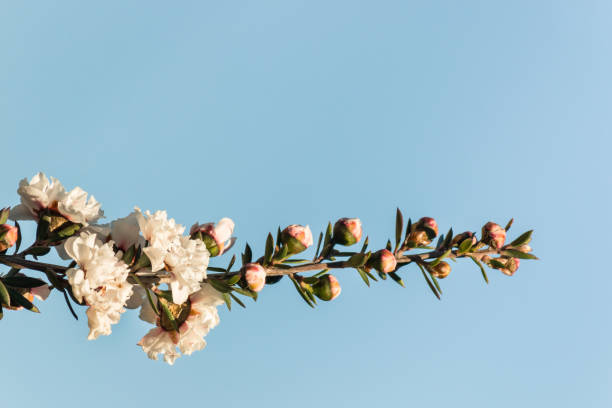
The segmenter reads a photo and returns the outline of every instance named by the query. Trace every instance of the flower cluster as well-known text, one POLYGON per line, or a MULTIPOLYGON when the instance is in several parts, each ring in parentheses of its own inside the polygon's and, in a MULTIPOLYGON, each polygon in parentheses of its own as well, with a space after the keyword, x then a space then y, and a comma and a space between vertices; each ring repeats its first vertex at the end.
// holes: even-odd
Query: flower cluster
POLYGON ((66 273, 73 295, 80 302, 85 302, 89 307, 87 311, 88 323, 90 330, 88 339, 95 339, 102 335, 109 335, 111 331, 111 325, 118 323, 120 316, 124 311, 124 305, 132 293, 132 285, 127 282, 129 270, 127 265, 119 259, 113 249, 112 241, 103 244, 94 233, 88 233, 84 232, 67 240, 64 246, 65 251, 76 263, 78 267, 68 269, 66 273))
POLYGON ((369 238, 364 236, 362 222, 357 218, 340 218, 320 233, 316 244, 309 225, 292 224, 266 236, 264 254, 254 258, 252 248, 246 244, 241 254, 242 264, 234 269, 236 255, 224 266, 209 266, 210 260, 228 253, 237 240, 233 235, 235 224, 230 218, 223 218, 217 223, 195 223, 185 235, 186 228, 179 224, 164 211, 142 211, 137 207, 128 215, 105 224, 96 223, 103 215, 99 202, 78 187, 68 192, 59 181, 39 173, 30 180, 21 180, 18 191, 22 203, 10 209, 0 209, 0 263, 12 268, 0 278, 0 320, 4 309, 39 311, 33 303, 35 298, 45 300, 52 289, 62 292, 70 310, 76 318, 72 303, 86 306, 90 340, 109 334, 127 309, 140 309, 140 319, 156 325, 137 343, 150 359, 161 357, 171 365, 181 355, 188 355, 206 346, 205 336, 219 324, 218 306, 225 303, 230 311, 233 303, 245 307, 242 298, 257 299, 265 288, 287 277, 303 300, 312 308, 320 301, 328 302, 338 298, 342 291, 339 280, 330 269, 353 269, 368 286, 374 281, 389 279, 404 287, 400 269, 412 263, 419 268, 428 287, 439 300, 441 293, 440 280, 451 276, 451 265, 446 261, 469 257, 478 266, 487 284, 486 266, 511 277, 516 273, 522 259, 536 259, 529 245, 532 231, 527 231, 508 244, 506 239, 512 220, 504 228, 493 222, 484 224, 480 240, 471 230, 454 235, 452 229, 440 236, 437 222, 432 217, 423 217, 414 222, 409 219, 406 226, 400 209, 396 212, 395 246, 390 239, 383 249, 368 250, 369 238), (7 225, 8 217, 15 220, 30 219, 37 223, 36 238, 33 244, 20 252, 21 231, 18 223, 7 225), (53 246, 62 259, 72 260, 68 266, 38 262, 38 257, 47 254, 53 246), (22 274, 27 269, 44 273, 49 282, 22 274), (294 257, 316 247, 312 260, 294 257), (353 249, 358 242, 361 248, 353 249))

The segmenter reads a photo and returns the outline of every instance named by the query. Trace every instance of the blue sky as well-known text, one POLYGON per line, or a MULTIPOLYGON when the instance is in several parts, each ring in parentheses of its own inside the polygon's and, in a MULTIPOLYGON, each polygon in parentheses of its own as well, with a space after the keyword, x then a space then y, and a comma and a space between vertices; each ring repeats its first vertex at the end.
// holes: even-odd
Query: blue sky
POLYGON ((373 244, 381 247, 392 234, 395 207, 412 217, 435 216, 442 230, 477 230, 488 220, 504 223, 514 216, 513 235, 532 228, 538 262, 524 262, 512 279, 492 271, 488 287, 471 263, 461 262, 444 282, 442 303, 431 296, 417 269, 404 268, 405 290, 388 281, 367 289, 353 270, 337 272, 343 295, 313 311, 304 305, 287 280, 265 290, 247 310, 221 311, 221 323, 207 338, 207 348, 170 366, 149 360, 135 344, 150 327, 128 311, 111 336, 88 342, 84 310, 76 323, 57 293, 41 306, 42 314, 7 313, 0 325, 3 370, 0 376, 3 404, 62 404, 67 407, 102 407, 134 401, 154 407, 171 403, 236 406, 299 407, 345 405, 512 407, 520 406, 605 407, 612 405, 610 305, 606 289, 612 282, 606 255, 610 242, 612 57, 609 1, 428 2, 286 1, 203 2, 107 2, 97 5, 69 1, 25 6, 14 2, 0 2, 0 134, 4 171, 0 183, 4 206, 17 204, 17 182, 41 170, 58 178, 68 187, 80 186, 100 199, 109 220, 127 215, 135 205, 147 210, 165 209, 181 224, 216 220, 226 215, 234 219, 240 248, 247 241, 260 252, 267 232, 292 223, 309 224, 316 233, 329 221, 343 216, 360 217, 373 244))

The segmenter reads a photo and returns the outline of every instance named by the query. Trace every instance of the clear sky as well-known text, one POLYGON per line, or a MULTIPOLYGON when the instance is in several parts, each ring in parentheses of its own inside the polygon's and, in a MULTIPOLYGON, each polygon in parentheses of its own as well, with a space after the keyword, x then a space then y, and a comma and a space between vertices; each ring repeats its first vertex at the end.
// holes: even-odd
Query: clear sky
POLYGON ((428 1, 284 1, 192 2, 125 1, 85 2, 0 2, 0 136, 2 156, 1 205, 16 205, 18 181, 41 170, 60 179, 69 188, 79 185, 100 200, 109 219, 127 215, 133 207, 165 210, 184 225, 233 217, 240 248, 248 241, 260 252, 267 232, 292 223, 309 224, 316 233, 329 221, 343 216, 360 217, 373 244, 380 246, 392 235, 395 206, 411 217, 434 216, 442 229, 477 230, 487 221, 516 220, 510 235, 535 228, 533 246, 539 262, 524 262, 512 279, 492 271, 488 287, 471 261, 459 263, 443 284, 443 301, 433 298, 416 268, 404 268, 405 290, 389 281, 366 288, 354 271, 338 271, 343 295, 313 311, 305 305, 287 280, 263 290, 259 302, 231 312, 221 307, 221 324, 210 333, 206 350, 179 359, 173 367, 149 360, 135 344, 150 327, 127 311, 111 336, 88 342, 84 309, 76 323, 57 292, 41 306, 42 314, 8 312, 0 325, 0 385, 2 406, 109 407, 136 403, 145 406, 235 406, 298 407, 329 406, 608 407, 612 405, 609 250, 610 246, 612 75, 612 4, 606 1, 428 1))

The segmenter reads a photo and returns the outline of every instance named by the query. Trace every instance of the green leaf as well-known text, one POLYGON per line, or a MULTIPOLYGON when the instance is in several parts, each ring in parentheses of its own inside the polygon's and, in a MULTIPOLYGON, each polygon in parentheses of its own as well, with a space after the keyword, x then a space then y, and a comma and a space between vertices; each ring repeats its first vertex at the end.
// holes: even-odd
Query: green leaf
POLYGON ((489 283, 488 277, 485 270, 485 269, 482 264, 479 260, 471 256, 469 258, 473 260, 479 267, 481 271, 483 278, 488 285, 489 283))
POLYGON ((289 259, 282 261, 287 264, 298 264, 310 262, 310 260, 304 259, 289 259))
POLYGON ((430 276, 435 286, 440 294, 442 294, 442 291, 438 281, 436 277, 430 274, 430 276))
POLYGON ((443 234, 441 234, 438 238, 436 245, 436 250, 438 250, 442 247, 444 243, 445 235, 443 234))
POLYGON ((453 237, 453 231, 452 227, 451 227, 446 235, 446 237, 444 243, 444 247, 450 247, 453 237))
POLYGON ((307 284, 312 285, 318 283, 319 279, 317 277, 311 276, 313 277, 307 277, 302 280, 307 284))
POLYGON ((227 293, 222 293, 222 296, 227 306, 229 311, 231 311, 231 298, 229 294, 227 293))
POLYGON ((515 219, 511 218, 506 225, 505 230, 506 231, 508 231, 511 227, 514 221, 514 220, 515 219))
POLYGON ((241 276, 240 274, 236 274, 234 275, 233 275, 226 281, 228 285, 232 286, 236 284, 240 280, 241 276))
POLYGON ((0 307, 2 303, 9 307, 11 306, 11 303, 10 296, 7 289, 2 280, 1 278, 0 281, 0 307))
POLYGON ((148 257, 143 251, 139 250, 139 254, 132 268, 133 271, 136 271, 142 268, 143 268, 150 266, 152 266, 148 257))
POLYGON ((366 253, 365 252, 369 244, 369 238, 367 235, 366 238, 364 242, 360 252, 362 253, 366 253))
POLYGON ((222 293, 228 293, 232 291, 233 288, 224 282, 221 281, 213 278, 209 278, 211 279, 207 279, 207 282, 216 290, 222 293))
POLYGON ((22 239, 22 235, 20 226, 18 222, 16 221, 14 221, 15 225, 18 229, 18 236, 15 247, 15 251, 14 254, 17 254, 19 251, 21 245, 22 239))
POLYGON ((392 250, 392 245, 390 240, 388 240, 386 245, 386 249, 390 251, 392 250))
POLYGON ((372 274, 372 273, 365 269, 363 269, 363 272, 371 279, 376 282, 379 280, 372 274))
POLYGON ((245 247, 245 251, 243 255, 242 256, 242 261, 243 265, 247 264, 252 262, 252 252, 251 248, 248 243, 247 243, 245 247))
POLYGON ((266 266, 270 264, 271 263, 274 251, 274 239, 271 233, 269 233, 266 240, 265 248, 265 252, 263 265, 266 266))
POLYGON ((318 257, 322 241, 323 237, 323 233, 321 232, 320 232, 316 248, 315 256, 314 256, 313 260, 316 260, 317 256, 318 257))
POLYGON ((226 267, 226 272, 229 273, 234 264, 236 260, 236 255, 234 254, 231 259, 229 263, 227 269, 226 267))
POLYGON ((324 248, 328 246, 330 244, 332 236, 332 226, 331 222, 328 224, 324 239, 324 248))
POLYGON ((159 304, 161 305, 162 309, 163 312, 165 316, 170 322, 174 330, 178 330, 178 326, 176 320, 167 306, 167 300, 163 298, 160 298, 159 304))
POLYGON ((0 224, 5 224, 8 220, 10 209, 11 208, 7 207, 0 210, 0 224))
POLYGON ((15 276, 11 277, 6 277, 3 279, 4 283, 8 285, 13 287, 26 288, 34 288, 42 286, 46 284, 46 282, 42 280, 35 278, 24 276, 15 276))
POLYGON ((432 267, 437 265, 445 258, 451 253, 451 249, 449 249, 446 251, 436 259, 429 264, 432 267))
POLYGON ((226 270, 227 269, 223 268, 209 266, 207 268, 208 271, 217 272, 226 272, 226 270))
POLYGON ((122 259, 125 264, 130 265, 134 259, 135 254, 136 252, 136 248, 134 243, 133 245, 128 248, 123 255, 122 259))
POLYGON ((236 296, 232 293, 229 293, 229 294, 233 300, 241 306, 241 307, 246 308, 245 304, 236 296))
POLYGON ((256 299, 257 295, 256 292, 253 292, 247 289, 233 287, 232 290, 244 296, 250 297, 254 299, 256 299))
POLYGON ((534 255, 529 253, 525 253, 514 249, 507 249, 501 251, 501 254, 507 256, 515 258, 525 259, 529 259, 538 260, 538 258, 534 255))
POLYGON ((29 248, 21 254, 26 255, 31 255, 35 257, 45 255, 49 253, 51 249, 50 247, 42 246, 35 246, 29 248))
POLYGON ((428 276, 428 275, 422 266, 418 263, 417 264, 417 265, 420 269, 425 280, 426 280, 427 284, 432 292, 438 299, 438 300, 442 300, 441 299, 440 295, 431 281, 428 276))
POLYGON ((361 267, 365 265, 371 254, 371 253, 364 254, 362 253, 356 253, 349 258, 348 263, 350 266, 355 267, 361 267))
POLYGON ((399 245, 401 241, 403 229, 403 217, 402 213, 399 208, 397 208, 396 215, 396 231, 395 238, 396 242, 395 245, 396 251, 399 247, 399 245))
POLYGON ((403 287, 405 287, 405 285, 401 277, 395 272, 391 272, 387 274, 397 283, 403 287))
POLYGON ((293 283, 296 290, 307 304, 312 308, 316 308, 312 302, 308 296, 306 294, 303 289, 296 280, 294 276, 293 275, 289 275, 291 280, 293 283))
POLYGON ((11 305, 16 306, 21 306, 28 310, 36 313, 40 313, 39 309, 35 306, 27 299, 22 295, 15 290, 7 286, 7 290, 10 296, 11 305))
POLYGON ((473 245, 473 240, 471 237, 465 239, 460 243, 459 248, 458 254, 461 254, 469 252, 473 245))
POLYGON ((496 268, 503 269, 506 267, 505 264, 495 259, 492 259, 489 261, 492 267, 496 268))
POLYGON ((314 277, 318 277, 322 276, 328 272, 329 270, 330 269, 325 269, 319 272, 312 276, 314 277))
POLYGON ((534 230, 530 230, 526 232, 520 235, 520 236, 510 243, 510 246, 516 247, 527 244, 531 241, 531 236, 534 230))
POLYGON ((81 224, 76 224, 70 223, 71 224, 66 227, 64 227, 55 233, 61 238, 66 238, 71 236, 81 229, 81 224))
POLYGON ((360 276, 364 282, 368 287, 370 287, 370 283, 367 275, 364 270, 360 268, 356 268, 360 276))

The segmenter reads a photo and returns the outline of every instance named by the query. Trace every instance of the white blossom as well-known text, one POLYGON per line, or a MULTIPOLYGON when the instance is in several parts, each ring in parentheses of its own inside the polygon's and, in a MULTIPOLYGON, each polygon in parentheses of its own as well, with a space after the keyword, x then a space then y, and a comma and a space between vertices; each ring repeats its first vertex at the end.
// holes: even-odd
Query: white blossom
POLYGON ((113 250, 113 241, 104 244, 98 239, 95 233, 84 232, 67 240, 64 246, 66 253, 77 262, 77 267, 69 269, 66 273, 74 295, 78 301, 84 301, 89 306, 87 313, 90 331, 88 339, 96 339, 100 334, 107 335, 111 333, 111 325, 117 323, 124 310, 124 305, 132 293, 132 285, 127 282, 129 268, 123 261, 119 260, 113 250))
POLYGON ((173 302, 179 304, 184 303, 189 295, 199 290, 201 282, 207 277, 206 271, 209 260, 209 253, 204 243, 199 240, 193 240, 185 236, 181 236, 178 241, 180 245, 173 246, 164 259, 166 267, 170 274, 170 281, 169 285, 172 292, 173 302))
POLYGON ((100 208, 100 205, 91 194, 87 199, 87 193, 78 187, 67 193, 63 185, 56 179, 50 176, 50 181, 41 171, 29 181, 26 179, 21 180, 17 191, 21 199, 21 204, 14 207, 11 211, 11 219, 29 219, 38 220, 40 211, 47 209, 56 211, 72 222, 86 225, 96 221, 103 216, 103 212, 100 208))
POLYGON ((152 272, 158 271, 164 268, 164 260, 166 255, 171 248, 178 245, 178 242, 183 233, 185 228, 181 225, 176 223, 174 219, 168 220, 166 211, 157 211, 152 215, 148 210, 144 214, 136 207, 136 215, 141 232, 145 240, 149 242, 149 246, 142 249, 150 260, 152 272))
POLYGON ((206 345, 204 338, 212 328, 216 327, 220 321, 217 310, 217 306, 223 303, 221 294, 205 283, 200 290, 189 296, 191 310, 188 317, 180 326, 178 331, 168 331, 161 327, 151 307, 148 302, 144 302, 141 313, 141 319, 151 322, 155 321, 157 326, 149 331, 138 343, 147 354, 149 358, 156 360, 159 354, 163 355, 166 362, 172 365, 180 353, 189 355, 196 351, 203 349, 206 345))

